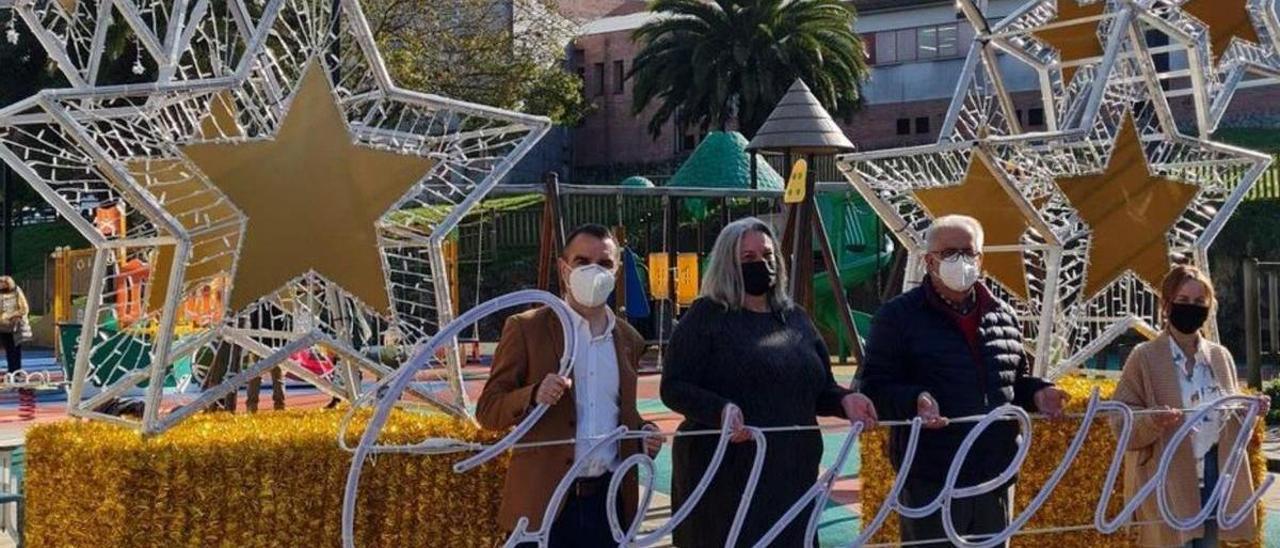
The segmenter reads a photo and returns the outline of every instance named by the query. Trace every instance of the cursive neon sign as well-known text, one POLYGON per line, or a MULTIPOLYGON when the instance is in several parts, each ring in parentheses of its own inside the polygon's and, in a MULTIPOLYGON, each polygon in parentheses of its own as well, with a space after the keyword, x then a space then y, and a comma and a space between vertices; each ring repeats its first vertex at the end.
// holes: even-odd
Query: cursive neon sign
MULTIPOLYGON (((1228 395, 1194 411, 1173 435, 1160 456, 1156 474, 1110 519, 1105 512, 1122 468, 1125 450, 1133 434, 1135 410, 1119 402, 1102 400, 1096 388, 1090 397, 1079 428, 1057 468, 1027 507, 1002 531, 993 535, 963 536, 956 530, 951 506, 955 500, 977 497, 1000 489, 1019 472, 1029 452, 1033 435, 1032 418, 1024 409, 1011 405, 1002 406, 985 415, 952 419, 951 423, 976 422, 953 457, 942 489, 931 502, 915 508, 902 503, 901 492, 917 451, 923 423, 918 418, 902 422, 883 422, 880 426, 910 426, 909 438, 901 469, 880 509, 850 546, 865 545, 894 511, 909 518, 922 518, 941 510, 948 541, 963 548, 987 548, 1004 543, 1022 529, 1048 499, 1077 457, 1099 413, 1113 414, 1117 440, 1093 523, 1095 529, 1109 535, 1123 526, 1146 498, 1155 494, 1163 521, 1182 532, 1201 526, 1213 513, 1223 529, 1238 527, 1246 518, 1275 479, 1270 477, 1233 513, 1226 503, 1231 498, 1261 406, 1257 397, 1228 395), (1208 413, 1241 410, 1247 411, 1211 497, 1196 516, 1174 516, 1168 500, 1167 481, 1173 457, 1186 438, 1208 413), (980 435, 1000 420, 1017 422, 1020 433, 1014 458, 998 476, 976 485, 957 488, 958 473, 980 435)), ((548 305, 562 324, 568 349, 577 343, 563 301, 542 291, 520 291, 486 302, 458 318, 429 340, 407 364, 363 394, 344 418, 339 430, 339 444, 354 454, 345 492, 342 523, 344 547, 354 548, 354 515, 357 489, 364 460, 371 455, 385 453, 442 454, 469 452, 477 453, 455 465, 456 473, 464 473, 516 447, 521 439, 545 413, 547 406, 539 405, 510 433, 490 446, 434 437, 412 445, 378 445, 376 440, 402 391, 442 345, 451 342, 463 328, 498 310, 533 303, 548 305), (354 450, 346 445, 346 432, 356 408, 369 403, 384 387, 386 392, 377 398, 374 414, 354 450)), ((655 530, 643 535, 639 528, 649 507, 656 482, 655 461, 645 454, 632 455, 621 463, 608 488, 607 518, 614 539, 621 546, 642 547, 655 545, 685 520, 702 498, 721 465, 731 434, 726 420, 718 431, 684 432, 678 435, 719 435, 714 454, 705 474, 680 509, 655 530), (623 525, 616 507, 624 476, 634 468, 646 472, 636 518, 623 525)), ((843 441, 833 464, 753 546, 764 548, 811 505, 806 525, 806 546, 812 546, 821 511, 864 428, 855 422, 843 441)), ((521 517, 503 546, 531 543, 546 547, 556 511, 586 459, 575 462, 557 485, 537 531, 528 531, 529 518, 521 517)), ((766 450, 766 431, 797 430, 814 427, 770 428, 747 428, 756 447, 755 457, 725 545, 735 546, 762 471, 766 450)), ((619 428, 592 443, 588 456, 623 439, 641 439, 654 433, 619 428)), ((565 352, 561 362, 561 375, 569 374, 573 352, 565 352)))

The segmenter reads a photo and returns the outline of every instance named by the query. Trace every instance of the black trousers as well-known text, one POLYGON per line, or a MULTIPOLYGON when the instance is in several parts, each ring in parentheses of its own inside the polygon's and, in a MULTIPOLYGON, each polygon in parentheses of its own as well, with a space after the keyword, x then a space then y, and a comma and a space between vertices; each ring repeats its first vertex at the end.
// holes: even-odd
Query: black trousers
MULTIPOLYGON (((963 536, 1000 533, 1011 520, 1011 502, 1013 498, 1013 487, 974 497, 951 500, 952 516, 958 533, 963 536)), ((942 521, 942 510, 921 519, 911 519, 899 515, 902 543, 940 539, 940 541, 911 546, 942 547, 954 546, 948 539, 942 521)), ((932 502, 941 489, 941 484, 928 481, 909 479, 902 492, 902 499, 908 506, 919 507, 932 502)))
POLYGON ((4 346, 8 370, 11 373, 22 369, 22 353, 20 344, 17 341, 17 337, 15 333, 10 332, 6 333, 0 333, 0 346, 4 346))
MULTIPOLYGON (((606 513, 608 489, 612 474, 606 474, 602 477, 589 480, 594 488, 584 492, 582 497, 575 494, 575 488, 571 487, 564 505, 552 526, 548 544, 548 548, 592 548, 613 547, 619 545, 613 538, 606 513)), ((618 500, 618 513, 620 520, 624 520, 621 505, 621 496, 618 500)), ((537 547, 536 543, 524 543, 516 546, 520 548, 537 547)), ((624 522, 619 525, 625 526, 630 525, 624 522)))

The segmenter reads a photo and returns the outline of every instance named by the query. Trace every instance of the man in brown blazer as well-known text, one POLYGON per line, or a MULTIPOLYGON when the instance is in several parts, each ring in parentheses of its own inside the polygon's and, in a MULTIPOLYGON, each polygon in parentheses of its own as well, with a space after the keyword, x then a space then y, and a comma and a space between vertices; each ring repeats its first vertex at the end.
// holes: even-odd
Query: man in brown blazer
MULTIPOLYGON (((606 227, 586 224, 570 233, 558 264, 564 293, 578 338, 571 376, 558 376, 560 359, 565 350, 562 329, 554 313, 545 307, 516 315, 506 321, 495 355, 490 375, 477 404, 477 418, 484 429, 506 430, 520 423, 538 403, 550 405, 546 413, 521 441, 575 440, 574 444, 553 445, 513 451, 497 522, 511 531, 521 516, 530 519, 529 530, 538 529, 554 489, 577 460, 587 460, 574 482, 551 528, 549 544, 553 548, 615 546, 606 515, 608 487, 618 463, 642 449, 639 440, 628 440, 587 457, 587 448, 620 425, 632 430, 657 429, 642 420, 636 408, 636 384, 639 359, 645 348, 643 338, 624 321, 617 320, 606 304, 621 260, 617 243, 606 227)), ((638 486, 634 471, 624 480, 618 510, 624 528, 636 514, 638 486)), ((651 457, 659 451, 664 439, 655 435, 645 440, 644 448, 651 457)))

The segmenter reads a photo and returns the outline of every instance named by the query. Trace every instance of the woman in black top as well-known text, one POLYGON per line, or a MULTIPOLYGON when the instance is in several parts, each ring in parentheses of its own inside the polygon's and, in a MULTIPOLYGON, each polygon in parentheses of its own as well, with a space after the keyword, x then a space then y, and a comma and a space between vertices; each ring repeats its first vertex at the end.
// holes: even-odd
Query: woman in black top
MULTIPOLYGON (((699 298, 674 329, 661 384, 661 398, 668 407, 684 416, 680 431, 718 429, 725 419, 733 433, 732 442, 710 487, 675 533, 675 545, 684 548, 724 546, 754 460, 755 448, 745 427, 814 426, 817 416, 840 416, 874 426, 875 410, 867 398, 838 385, 831 374, 828 350, 808 315, 788 299, 785 268, 775 253, 776 241, 770 226, 752 217, 729 224, 718 236, 699 298), (724 415, 726 405, 732 403, 738 408, 724 415)), ((736 545, 752 546, 817 480, 823 448, 821 436, 816 430, 768 433, 764 467, 736 545)), ((673 449, 673 511, 678 511, 705 474, 718 442, 715 435, 676 437, 673 449)), ((807 511, 794 520, 770 546, 803 546, 807 511)))

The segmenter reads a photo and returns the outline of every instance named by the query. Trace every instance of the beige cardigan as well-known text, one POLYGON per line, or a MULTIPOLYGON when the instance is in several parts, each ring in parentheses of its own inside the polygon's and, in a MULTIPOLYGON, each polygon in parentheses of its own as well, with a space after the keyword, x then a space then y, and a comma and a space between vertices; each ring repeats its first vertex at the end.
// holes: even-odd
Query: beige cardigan
POLYGON ((0 292, 0 322, 11 315, 24 320, 29 314, 29 306, 24 294, 21 289, 15 287, 13 291, 6 293, 0 292))
MULTIPOLYGON (((1169 334, 1165 332, 1155 339, 1137 346, 1129 356, 1113 399, 1128 404, 1136 410, 1161 406, 1183 408, 1181 389, 1174 366, 1169 334)), ((1156 473, 1159 461, 1170 436, 1155 425, 1151 415, 1141 415, 1136 418, 1125 461, 1125 494, 1127 500, 1156 473)), ((1190 436, 1177 449, 1171 464, 1167 486, 1174 515, 1188 518, 1201 510, 1200 495, 1190 436)), ((1193 539, 1203 535, 1203 527, 1181 533, 1163 523, 1140 526, 1139 543, 1144 546, 1181 546, 1193 539)), ((1205 340, 1205 345, 1214 374, 1227 394, 1240 394, 1233 357, 1222 345, 1205 340)), ((1227 510, 1237 512, 1255 489, 1248 459, 1243 460, 1227 510)), ((1241 428, 1240 417, 1227 420, 1221 433, 1218 448, 1219 463, 1225 464, 1234 441, 1241 428)), ((1257 526, 1255 514, 1251 514, 1237 529, 1219 531, 1220 541, 1253 540, 1257 526)), ((1161 520, 1157 499, 1158 493, 1154 491, 1137 509, 1135 521, 1161 520)))

